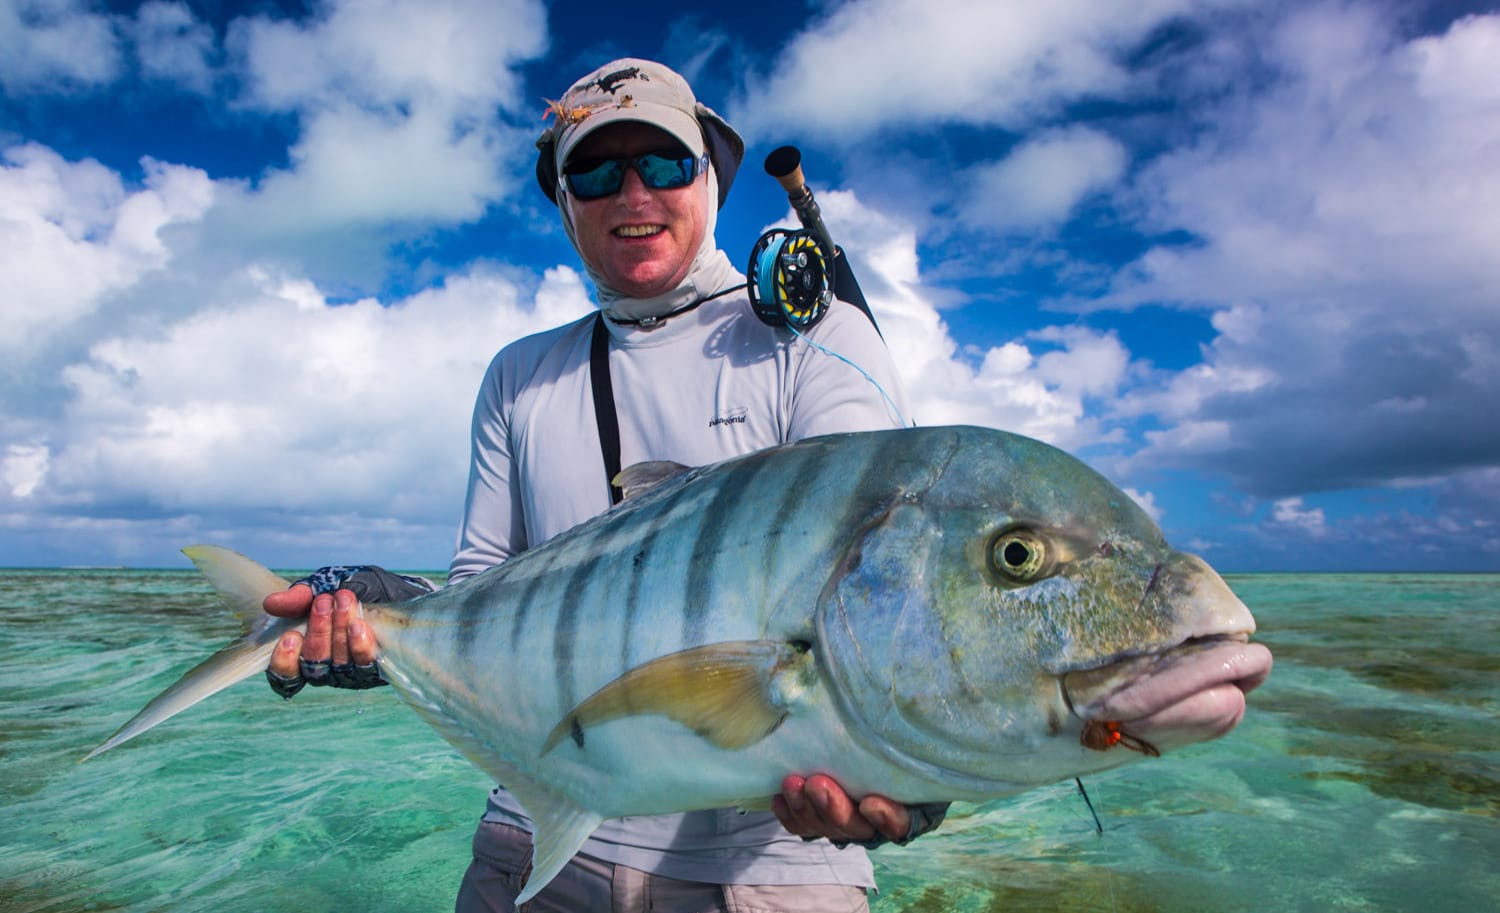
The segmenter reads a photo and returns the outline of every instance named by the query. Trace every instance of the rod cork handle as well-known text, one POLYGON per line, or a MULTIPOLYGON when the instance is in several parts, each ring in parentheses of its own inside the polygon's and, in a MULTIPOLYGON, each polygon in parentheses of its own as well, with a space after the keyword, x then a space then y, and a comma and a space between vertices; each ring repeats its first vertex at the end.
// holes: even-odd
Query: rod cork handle
POLYGON ((787 145, 777 148, 770 153, 765 160, 764 166, 767 173, 774 178, 790 196, 799 195, 805 188, 805 179, 802 172, 800 151, 794 146, 787 145))
POLYGON ((766 157, 764 165, 766 172, 776 180, 786 190, 789 201, 804 228, 808 230, 823 248, 830 259, 837 258, 840 254, 821 218, 821 214, 812 192, 806 185, 801 166, 801 152, 794 146, 787 145, 775 149, 766 157))

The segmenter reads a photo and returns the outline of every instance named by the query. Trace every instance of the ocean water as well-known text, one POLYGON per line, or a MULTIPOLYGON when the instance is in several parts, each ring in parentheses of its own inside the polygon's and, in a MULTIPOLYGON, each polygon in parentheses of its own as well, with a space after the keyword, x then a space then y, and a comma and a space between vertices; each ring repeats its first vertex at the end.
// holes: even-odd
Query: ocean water
MULTIPOLYGON (((1239 728, 1223 739, 1085 780, 1105 827, 1101 836, 1071 782, 983 805, 956 805, 944 828, 908 847, 877 851, 878 911, 1492 911, 1500 903, 1500 577, 1496 576, 1250 575, 1229 582, 1254 611, 1277 665, 1239 728)), ((385 690, 354 694, 309 690, 290 704, 276 700, 258 680, 232 688, 122 748, 82 765, 75 763, 167 684, 230 638, 236 627, 190 571, 0 571, 0 913, 88 911, 430 911, 449 909, 489 783, 385 690)))

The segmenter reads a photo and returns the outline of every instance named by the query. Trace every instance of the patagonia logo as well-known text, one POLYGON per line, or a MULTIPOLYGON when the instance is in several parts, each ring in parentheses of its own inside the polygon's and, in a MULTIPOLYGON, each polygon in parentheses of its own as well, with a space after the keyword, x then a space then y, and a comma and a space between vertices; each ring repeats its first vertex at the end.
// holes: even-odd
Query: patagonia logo
POLYGON ((737 424, 745 424, 747 421, 747 409, 743 408, 739 408, 731 411, 723 415, 717 416, 710 420, 708 424, 709 429, 719 426, 737 424))

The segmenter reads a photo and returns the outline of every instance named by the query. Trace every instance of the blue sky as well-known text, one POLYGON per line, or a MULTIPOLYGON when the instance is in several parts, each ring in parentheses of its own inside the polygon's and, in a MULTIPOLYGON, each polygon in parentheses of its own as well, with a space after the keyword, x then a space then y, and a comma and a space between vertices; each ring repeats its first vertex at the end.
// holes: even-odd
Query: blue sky
POLYGON ((622 55, 655 57, 679 69, 747 137, 748 159, 718 225, 721 246, 742 263, 762 229, 791 222, 784 195, 758 166, 775 145, 797 143, 833 234, 848 249, 898 362, 919 422, 988 424, 1040 437, 1085 457, 1153 511, 1171 539, 1226 570, 1500 570, 1500 16, 1484 3, 1278 0, 979 2, 904 0, 637 5, 478 0, 215 3, 0 0, 0 565, 185 565, 176 549, 199 540, 227 544, 281 567, 353 561, 432 569, 448 563, 466 474, 468 417, 484 364, 506 342, 587 312, 588 283, 531 171, 544 102, 592 67, 622 55))

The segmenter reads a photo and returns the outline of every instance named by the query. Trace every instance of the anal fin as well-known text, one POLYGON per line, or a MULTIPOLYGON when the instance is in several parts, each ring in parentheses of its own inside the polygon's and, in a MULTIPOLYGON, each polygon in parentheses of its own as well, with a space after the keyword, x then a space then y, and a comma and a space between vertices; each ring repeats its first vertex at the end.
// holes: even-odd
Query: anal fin
POLYGON ((544 756, 568 736, 581 748, 585 747, 587 728, 607 721, 633 715, 664 715, 688 727, 718 747, 733 751, 755 743, 776 729, 789 712, 794 699, 816 679, 813 656, 806 644, 769 641, 734 641, 699 646, 661 657, 626 672, 578 705, 553 728, 541 751, 544 756))
POLYGON ((516 905, 524 904, 540 893, 577 852, 603 820, 602 816, 579 806, 546 788, 518 782, 510 788, 532 819, 535 826, 532 867, 522 891, 516 898, 516 905))

